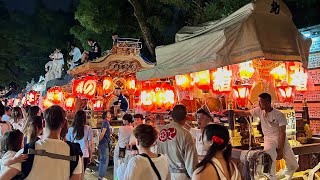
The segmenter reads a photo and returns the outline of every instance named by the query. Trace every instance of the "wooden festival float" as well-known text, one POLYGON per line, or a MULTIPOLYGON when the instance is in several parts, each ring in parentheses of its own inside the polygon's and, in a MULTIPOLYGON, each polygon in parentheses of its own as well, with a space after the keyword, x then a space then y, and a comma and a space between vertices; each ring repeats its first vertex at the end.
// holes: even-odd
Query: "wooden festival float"
MULTIPOLYGON (((176 90, 178 103, 186 105, 190 113, 193 113, 205 103, 212 112, 213 117, 228 126, 232 137, 233 153, 233 158, 240 160, 241 153, 250 148, 263 149, 263 135, 261 131, 259 119, 254 119, 250 117, 241 118, 234 115, 234 109, 250 109, 258 106, 258 95, 263 92, 271 94, 274 106, 285 114, 288 121, 287 130, 287 135, 295 153, 303 161, 299 161, 300 170, 312 169, 319 161, 318 156, 312 156, 319 153, 320 144, 314 139, 310 126, 310 119, 306 99, 308 92, 314 90, 314 81, 307 69, 311 40, 300 33, 292 21, 292 16, 286 5, 280 0, 276 1, 268 0, 258 0, 243 7, 226 18, 217 21, 205 23, 195 27, 183 27, 176 35, 176 43, 158 47, 156 49, 157 65, 153 68, 137 72, 137 79, 141 81, 158 81, 162 79, 170 79, 176 90), (228 110, 228 116, 224 118, 221 112, 224 108, 228 110), (298 97, 301 101, 298 109, 294 101, 298 97), (282 7, 275 10, 273 4, 282 7), (304 163, 306 160, 313 163, 304 163)), ((281 169, 282 162, 278 162, 277 169, 281 169)), ((190 116, 191 124, 196 124, 190 116)))

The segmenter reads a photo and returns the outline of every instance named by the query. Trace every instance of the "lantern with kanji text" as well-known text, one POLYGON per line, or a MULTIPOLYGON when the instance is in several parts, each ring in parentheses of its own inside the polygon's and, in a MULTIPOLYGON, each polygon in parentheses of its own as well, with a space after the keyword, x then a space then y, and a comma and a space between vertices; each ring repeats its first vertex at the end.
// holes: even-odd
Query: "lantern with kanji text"
POLYGON ((44 96, 43 98, 42 105, 43 109, 46 109, 54 105, 54 103, 49 100, 47 96, 44 96))
POLYGON ((295 89, 297 92, 304 93, 307 91, 308 78, 308 74, 306 70, 302 67, 302 63, 300 62, 293 62, 289 64, 289 66, 288 71, 289 69, 288 84, 296 87, 295 88, 295 89))
POLYGON ((126 80, 126 89, 129 94, 133 94, 136 90, 136 81, 134 77, 133 76, 129 76, 126 80))
POLYGON ((204 91, 208 91, 211 87, 210 72, 209 70, 204 70, 206 71, 203 71, 192 73, 189 75, 192 77, 192 81, 191 85, 195 85, 200 89, 204 91))
POLYGON ((172 109, 174 106, 176 102, 176 98, 174 89, 169 82, 166 82, 163 86, 163 107, 165 110, 172 109))
POLYGON ((77 97, 81 97, 83 94, 83 90, 85 79, 83 78, 79 79, 75 79, 73 83, 73 95, 77 97))
POLYGON ((142 110, 143 108, 146 111, 150 111, 154 110, 155 105, 154 102, 156 101, 156 97, 154 89, 150 84, 151 83, 146 83, 146 85, 142 87, 140 98, 142 110))
POLYGON ((83 93, 82 97, 87 99, 91 99, 95 96, 96 92, 98 78, 94 76, 87 76, 84 81, 83 89, 83 93))
POLYGON ((113 90, 112 89, 113 80, 111 76, 105 76, 104 78, 103 76, 102 83, 102 89, 104 94, 111 94, 109 93, 113 90))
POLYGON ((237 102, 238 106, 243 108, 244 106, 245 108, 248 102, 249 94, 252 87, 252 85, 250 84, 242 84, 240 85, 235 85, 233 86, 234 94, 235 97, 237 102))
POLYGON ((61 104, 63 100, 64 94, 63 89, 61 87, 55 86, 57 87, 50 88, 47 92, 47 99, 53 103, 54 104, 61 104))
POLYGON ((191 84, 192 80, 190 74, 185 74, 183 75, 176 75, 175 77, 175 81, 178 89, 182 91, 190 91, 192 88, 191 84))
POLYGON ((249 79, 254 75, 255 69, 254 69, 252 61, 249 61, 241 63, 239 65, 239 74, 242 79, 249 79))
POLYGON ((232 79, 232 70, 228 69, 230 68, 226 66, 227 67, 218 68, 214 70, 211 71, 212 88, 212 92, 216 94, 228 94, 232 89, 231 85, 232 79))
POLYGON ((75 97, 74 97, 70 95, 68 96, 66 96, 65 99, 64 104, 65 110, 70 111, 74 110, 75 106, 75 97))
POLYGON ((93 108, 94 111, 102 111, 103 109, 103 98, 95 98, 97 99, 92 99, 91 101, 93 108))

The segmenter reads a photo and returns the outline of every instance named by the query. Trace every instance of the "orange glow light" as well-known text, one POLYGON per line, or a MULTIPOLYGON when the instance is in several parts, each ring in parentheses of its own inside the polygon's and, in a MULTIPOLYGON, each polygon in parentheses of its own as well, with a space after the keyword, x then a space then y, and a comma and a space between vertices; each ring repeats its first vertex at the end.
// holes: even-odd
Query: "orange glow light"
POLYGON ((241 78, 250 79, 253 75, 255 71, 254 67, 253 66, 252 61, 248 61, 246 62, 240 63, 239 66, 239 73, 241 78))
POLYGON ((192 82, 191 78, 189 74, 186 74, 182 75, 177 75, 175 76, 176 84, 178 89, 184 91, 189 91, 191 88, 191 82, 192 82))
POLYGON ((235 85, 233 86, 235 98, 236 98, 238 106, 241 107, 246 107, 247 103, 248 103, 248 99, 250 91, 252 87, 252 85, 250 84, 244 84, 242 85, 235 85))
POLYGON ((142 108, 147 111, 150 111, 154 109, 154 103, 156 100, 156 95, 154 89, 149 85, 146 86, 142 88, 140 97, 141 105, 142 108))
POLYGON ((134 78, 131 76, 129 76, 126 81, 126 87, 127 91, 129 94, 133 94, 136 90, 136 82, 135 78, 134 78))
POLYGON ((296 86, 286 85, 282 85, 280 86, 276 86, 277 91, 280 103, 281 102, 287 102, 292 103, 294 99, 295 87, 296 86))
POLYGON ((95 99, 91 100, 91 101, 93 105, 93 110, 98 111, 102 111, 103 109, 103 99, 95 99))
POLYGON ((192 78, 193 79, 191 84, 192 86, 195 85, 200 89, 206 91, 210 89, 211 88, 210 85, 211 84, 210 81, 210 71, 208 70, 204 70, 206 71, 203 71, 192 73, 190 75, 192 78))
POLYGON ((302 66, 302 63, 298 62, 295 62, 294 65, 290 66, 289 67, 289 75, 288 84, 291 85, 296 86, 296 88, 295 90, 299 92, 306 92, 307 90, 308 73, 306 71, 302 66))
POLYGON ((109 94, 111 91, 111 89, 113 81, 111 76, 107 76, 103 78, 102 88, 104 93, 105 94, 109 94))
POLYGON ((75 106, 75 97, 71 96, 69 96, 65 98, 65 110, 70 110, 70 111, 74 110, 75 106))
POLYGON ((63 97, 64 93, 62 88, 57 86, 56 87, 50 88, 47 92, 47 99, 53 103, 54 104, 59 104, 63 101, 63 97))
POLYGON ((231 86, 232 76, 232 71, 227 68, 229 67, 221 67, 223 68, 218 68, 215 70, 211 71, 212 83, 212 89, 213 93, 218 94, 222 94, 230 92, 232 90, 231 86))

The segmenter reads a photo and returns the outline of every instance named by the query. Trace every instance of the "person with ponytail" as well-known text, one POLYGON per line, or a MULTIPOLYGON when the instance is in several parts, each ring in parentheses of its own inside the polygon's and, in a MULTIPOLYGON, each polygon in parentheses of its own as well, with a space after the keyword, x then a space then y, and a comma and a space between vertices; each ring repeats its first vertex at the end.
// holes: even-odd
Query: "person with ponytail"
POLYGON ((231 161, 231 157, 232 147, 229 141, 230 139, 229 133, 227 128, 223 126, 216 124, 210 124, 206 126, 203 132, 203 140, 204 148, 207 152, 205 156, 201 162, 197 165, 192 177, 193 180, 207 180, 211 179, 224 180, 241 180, 241 175, 235 164, 231 161))

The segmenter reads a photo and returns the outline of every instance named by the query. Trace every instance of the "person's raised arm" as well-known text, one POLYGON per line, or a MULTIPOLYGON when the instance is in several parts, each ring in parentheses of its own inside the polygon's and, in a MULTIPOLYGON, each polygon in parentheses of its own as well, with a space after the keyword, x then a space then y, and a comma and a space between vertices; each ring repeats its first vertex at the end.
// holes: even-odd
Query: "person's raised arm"
MULTIPOLYGON (((236 115, 241 116, 251 116, 251 114, 249 110, 233 110, 236 115)), ((228 114, 228 110, 224 110, 223 113, 223 114, 227 115, 228 114)))
POLYGON ((20 171, 14 168, 6 168, 0 175, 0 180, 10 180, 14 177, 20 173, 20 171))

